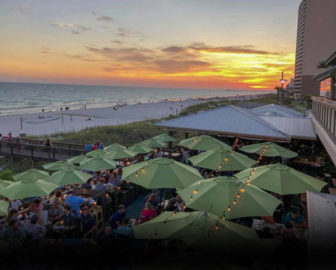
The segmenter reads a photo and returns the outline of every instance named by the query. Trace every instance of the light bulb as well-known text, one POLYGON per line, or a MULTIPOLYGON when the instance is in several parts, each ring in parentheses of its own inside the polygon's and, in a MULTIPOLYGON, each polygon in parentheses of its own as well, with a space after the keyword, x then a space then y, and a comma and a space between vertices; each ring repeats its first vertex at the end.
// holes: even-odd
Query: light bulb
POLYGON ((141 173, 145 173, 145 169, 143 167, 141 171, 143 172, 141 173))
POLYGON ((196 195, 197 193, 198 195, 198 190, 197 189, 192 192, 196 195))
POLYGON ((218 169, 221 169, 223 167, 220 165, 219 164, 218 169))
POLYGON ((215 226, 215 230, 218 231, 219 230, 219 226, 215 226))
POLYGON ((224 158, 224 162, 227 162, 228 160, 228 158, 224 158))
POLYGON ((237 201, 235 200, 233 200, 233 205, 236 205, 237 203, 237 201))
POLYGON ((238 198, 240 198, 240 194, 239 193, 235 196, 238 198))
POLYGON ((137 174, 136 172, 135 177, 138 177, 138 173, 137 174))
POLYGON ((248 181, 246 182, 247 186, 250 186, 250 181, 248 181))
POLYGON ((190 201, 194 200, 193 199, 192 195, 190 198, 190 201))
POLYGON ((224 221, 225 221, 226 218, 224 214, 222 217, 223 222, 224 221))
POLYGON ((245 191, 246 190, 242 187, 240 190, 240 192, 244 193, 245 191))
POLYGON ((231 210, 230 206, 228 206, 227 209, 228 212, 232 211, 231 210))

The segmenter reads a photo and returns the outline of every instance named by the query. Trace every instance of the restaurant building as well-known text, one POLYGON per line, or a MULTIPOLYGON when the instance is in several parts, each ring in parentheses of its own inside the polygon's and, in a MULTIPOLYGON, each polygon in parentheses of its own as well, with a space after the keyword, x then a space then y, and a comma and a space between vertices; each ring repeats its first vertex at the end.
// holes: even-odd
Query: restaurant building
POLYGON ((316 132, 328 153, 336 166, 336 51, 324 60, 322 60, 318 65, 320 72, 317 76, 313 77, 319 85, 317 92, 318 94, 312 97, 312 112, 311 114, 314 125, 316 132))

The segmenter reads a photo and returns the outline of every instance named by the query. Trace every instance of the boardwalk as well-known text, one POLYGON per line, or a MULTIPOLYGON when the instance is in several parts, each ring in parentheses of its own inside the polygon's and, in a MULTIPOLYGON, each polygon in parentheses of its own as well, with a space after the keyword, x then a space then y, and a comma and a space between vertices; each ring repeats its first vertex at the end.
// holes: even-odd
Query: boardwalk
POLYGON ((84 145, 75 144, 55 143, 50 147, 44 145, 43 141, 37 140, 26 139, 22 139, 20 143, 13 141, 9 141, 6 138, 0 141, 0 155, 3 155, 13 157, 27 157, 33 160, 64 160, 71 157, 85 153, 84 149, 84 145))

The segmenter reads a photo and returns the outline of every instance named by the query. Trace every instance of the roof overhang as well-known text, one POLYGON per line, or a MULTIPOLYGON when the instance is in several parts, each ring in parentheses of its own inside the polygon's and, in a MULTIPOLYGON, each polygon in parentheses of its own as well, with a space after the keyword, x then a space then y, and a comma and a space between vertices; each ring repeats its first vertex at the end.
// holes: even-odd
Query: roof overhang
POLYGON ((332 67, 325 71, 315 76, 313 79, 320 81, 324 80, 336 74, 336 66, 335 66, 333 67, 332 67))

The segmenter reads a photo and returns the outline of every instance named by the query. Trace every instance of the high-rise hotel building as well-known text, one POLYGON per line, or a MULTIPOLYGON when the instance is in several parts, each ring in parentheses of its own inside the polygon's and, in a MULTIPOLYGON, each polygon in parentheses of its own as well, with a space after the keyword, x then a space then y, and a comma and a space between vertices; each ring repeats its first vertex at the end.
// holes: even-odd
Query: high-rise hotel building
POLYGON ((318 64, 321 60, 326 58, 336 51, 336 0, 303 0, 299 6, 298 17, 297 35, 296 54, 295 69, 294 90, 296 94, 302 97, 313 95, 315 96, 319 96, 319 82, 313 79, 314 76, 321 72, 321 71, 317 69, 318 64))

